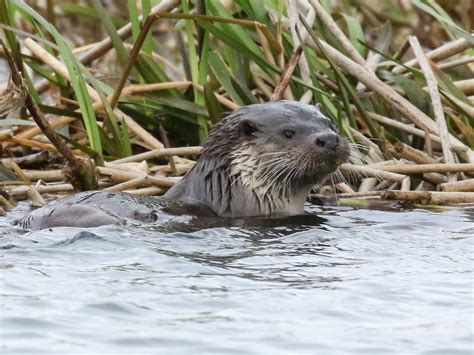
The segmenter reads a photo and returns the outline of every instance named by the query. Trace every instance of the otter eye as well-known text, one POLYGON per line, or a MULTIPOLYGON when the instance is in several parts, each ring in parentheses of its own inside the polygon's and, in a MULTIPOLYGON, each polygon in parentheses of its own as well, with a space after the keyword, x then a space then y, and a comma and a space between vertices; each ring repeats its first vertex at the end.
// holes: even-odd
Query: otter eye
POLYGON ((256 131, 257 129, 254 123, 250 121, 242 121, 240 124, 240 125, 242 132, 246 135, 250 135, 256 131))
POLYGON ((339 134, 339 131, 337 127, 334 123, 331 122, 329 126, 332 131, 338 134, 339 134))
POLYGON ((282 133, 282 134, 285 138, 290 139, 295 135, 295 131, 291 130, 284 130, 282 133))

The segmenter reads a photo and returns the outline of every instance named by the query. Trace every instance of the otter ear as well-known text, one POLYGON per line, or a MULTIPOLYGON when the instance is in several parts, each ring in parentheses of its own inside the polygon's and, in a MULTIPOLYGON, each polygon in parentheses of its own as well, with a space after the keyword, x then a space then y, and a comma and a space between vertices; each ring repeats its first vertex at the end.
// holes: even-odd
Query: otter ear
POLYGON ((239 121, 239 127, 242 133, 243 133, 246 135, 250 135, 258 130, 256 126, 255 123, 250 120, 246 119, 239 121))
POLYGON ((314 105, 317 110, 320 111, 321 111, 322 105, 319 103, 317 103, 314 105))

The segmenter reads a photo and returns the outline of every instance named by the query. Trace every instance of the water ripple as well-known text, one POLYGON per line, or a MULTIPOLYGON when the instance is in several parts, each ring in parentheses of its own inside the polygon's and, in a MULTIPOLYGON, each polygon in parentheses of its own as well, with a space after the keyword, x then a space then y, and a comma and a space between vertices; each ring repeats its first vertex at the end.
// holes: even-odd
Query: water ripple
POLYGON ((274 221, 235 221, 227 225, 209 227, 209 221, 191 223, 171 233, 152 227, 102 227, 89 229, 65 228, 25 233, 9 224, 23 213, 21 209, 0 220, 1 290, 2 310, 0 317, 2 353, 37 353, 39 348, 48 353, 226 353, 251 354, 274 353, 368 353, 471 354, 473 339, 471 317, 473 310, 472 267, 474 214, 458 210, 435 212, 420 210, 369 210, 346 208, 321 208, 312 206, 307 209, 320 215, 274 221))

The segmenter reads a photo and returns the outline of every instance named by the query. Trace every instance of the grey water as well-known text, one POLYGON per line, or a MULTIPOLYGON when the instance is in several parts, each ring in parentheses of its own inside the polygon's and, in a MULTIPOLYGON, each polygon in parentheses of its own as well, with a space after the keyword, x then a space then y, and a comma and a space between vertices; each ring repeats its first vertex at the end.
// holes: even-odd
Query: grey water
POLYGON ((307 213, 316 213, 318 217, 293 218, 250 225, 193 227, 191 218, 182 219, 192 227, 173 231, 144 225, 84 229, 66 228, 26 233, 10 225, 11 221, 25 214, 26 205, 22 205, 7 216, 0 218, 1 281, 0 352, 4 354, 32 353, 85 354, 188 354, 203 353, 228 354, 471 354, 473 350, 473 272, 472 267, 474 224, 474 212, 458 209, 439 212, 424 210, 372 210, 343 207, 326 207, 306 206, 307 213))

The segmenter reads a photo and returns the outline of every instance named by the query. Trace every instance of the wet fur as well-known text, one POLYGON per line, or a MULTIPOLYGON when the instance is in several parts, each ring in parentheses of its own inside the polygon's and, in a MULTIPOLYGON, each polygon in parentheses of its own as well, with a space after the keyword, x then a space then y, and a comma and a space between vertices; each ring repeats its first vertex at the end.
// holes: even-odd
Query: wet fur
POLYGON ((208 206, 217 214, 224 217, 276 216, 299 214, 303 212, 304 202, 310 190, 349 158, 349 146, 345 140, 341 140, 340 145, 335 151, 318 150, 313 144, 316 137, 333 131, 330 121, 316 107, 294 102, 279 101, 271 103, 247 106, 230 115, 214 128, 204 146, 201 157, 194 168, 164 196, 185 202, 202 204, 208 206), (280 126, 290 125, 304 128, 298 141, 285 142, 272 127, 280 126), (247 135, 242 132, 241 123, 247 120, 255 124, 257 129, 254 134, 247 135))
POLYGON ((342 139, 336 149, 321 148, 316 145, 316 139, 325 135, 337 136, 334 125, 316 107, 295 102, 281 101, 247 106, 232 113, 214 127, 204 145, 201 156, 194 167, 173 187, 161 198, 134 197, 126 194, 103 191, 85 192, 64 198, 34 211, 17 223, 21 226, 30 229, 38 229, 61 226, 90 227, 109 224, 120 224, 129 219, 144 222, 164 222, 169 214, 189 213, 193 214, 212 213, 222 217, 276 217, 302 214, 305 200, 310 190, 349 158, 350 152, 347 142, 342 139), (281 136, 286 127, 296 133, 290 140, 281 136), (170 205, 181 206, 173 211, 170 205), (191 206, 183 210, 182 206, 191 206))

